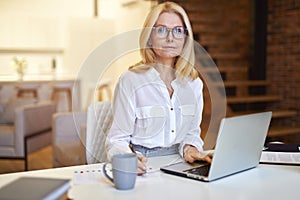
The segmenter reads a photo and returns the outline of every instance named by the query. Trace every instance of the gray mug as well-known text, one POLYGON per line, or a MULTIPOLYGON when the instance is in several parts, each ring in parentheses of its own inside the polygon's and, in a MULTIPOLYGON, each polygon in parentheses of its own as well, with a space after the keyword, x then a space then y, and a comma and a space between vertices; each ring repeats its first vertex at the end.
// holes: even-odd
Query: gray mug
POLYGON ((126 190, 133 189, 135 185, 137 174, 138 166, 138 162, 137 155, 133 153, 129 153, 125 154, 118 154, 113 156, 112 159, 112 173, 113 177, 107 174, 106 169, 107 162, 103 166, 103 172, 105 177, 109 180, 115 185, 116 189, 122 190, 126 190))

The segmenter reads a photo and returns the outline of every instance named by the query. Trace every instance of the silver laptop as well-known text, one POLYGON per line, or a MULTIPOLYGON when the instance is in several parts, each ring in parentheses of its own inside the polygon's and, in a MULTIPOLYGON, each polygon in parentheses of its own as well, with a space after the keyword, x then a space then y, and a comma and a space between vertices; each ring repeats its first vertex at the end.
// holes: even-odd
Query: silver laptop
POLYGON ((227 118, 222 119, 220 125, 212 162, 211 164, 204 162, 198 162, 191 164, 185 162, 181 162, 162 167, 160 168, 163 172, 204 181, 211 181, 250 169, 256 167, 259 163, 262 151, 268 130, 271 119, 272 112, 264 112, 262 113, 252 114, 227 118))

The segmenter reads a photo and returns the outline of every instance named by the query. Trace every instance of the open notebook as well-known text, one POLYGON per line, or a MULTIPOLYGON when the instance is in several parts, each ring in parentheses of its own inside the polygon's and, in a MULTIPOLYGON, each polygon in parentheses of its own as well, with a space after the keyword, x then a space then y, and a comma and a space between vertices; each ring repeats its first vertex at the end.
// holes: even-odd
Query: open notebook
POLYGON ((273 164, 292 165, 299 165, 300 167, 300 144, 291 144, 277 143, 271 142, 266 145, 264 151, 263 151, 261 156, 260 163, 267 164, 273 164))

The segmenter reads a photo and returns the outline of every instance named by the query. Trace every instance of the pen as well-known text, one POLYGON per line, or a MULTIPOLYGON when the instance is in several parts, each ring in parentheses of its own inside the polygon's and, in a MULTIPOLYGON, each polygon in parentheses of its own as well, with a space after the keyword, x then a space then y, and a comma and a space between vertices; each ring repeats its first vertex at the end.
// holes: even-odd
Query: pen
MULTIPOLYGON (((132 153, 136 154, 138 158, 139 161, 141 158, 142 157, 139 157, 143 155, 139 152, 137 152, 135 151, 133 146, 131 142, 129 145, 130 150, 131 148, 132 153)), ((147 168, 145 164, 143 171, 145 171, 142 173, 147 173, 147 168)))
POLYGON ((136 154, 136 151, 135 151, 133 146, 131 142, 129 145, 130 150, 131 148, 132 153, 136 154))

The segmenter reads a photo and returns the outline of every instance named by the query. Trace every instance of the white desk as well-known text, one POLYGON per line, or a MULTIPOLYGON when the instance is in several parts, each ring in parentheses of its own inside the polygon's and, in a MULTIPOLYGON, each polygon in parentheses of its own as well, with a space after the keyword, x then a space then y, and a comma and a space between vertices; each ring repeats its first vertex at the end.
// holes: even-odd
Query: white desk
MULTIPOLYGON (((112 199, 123 200, 158 200, 162 199, 167 200, 186 200, 190 199, 211 200, 217 199, 244 200, 264 200, 268 199, 273 200, 300 200, 300 166, 294 166, 264 165, 259 165, 257 168, 212 182, 207 183, 166 174, 158 171, 145 177, 138 177, 135 188, 128 191, 118 191, 102 177, 99 177, 99 183, 90 185, 73 185, 69 192, 70 199, 90 200, 95 199, 103 199, 108 200, 112 199)), ((47 177, 58 178, 68 178, 73 180, 74 172, 87 169, 87 167, 93 167, 98 169, 102 169, 102 164, 88 165, 61 168, 24 172, 0 175, 0 187, 9 182, 21 176, 47 177)))

